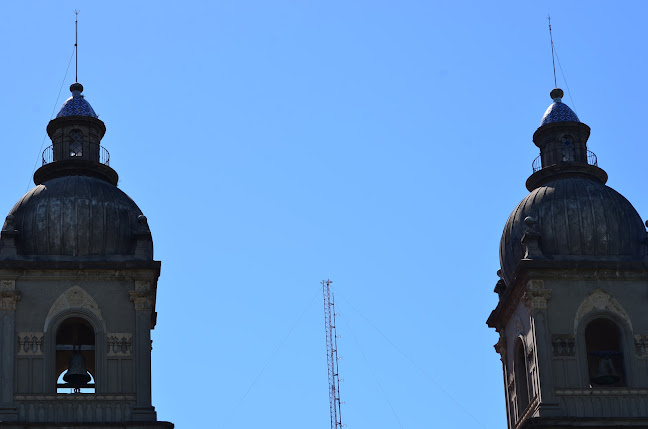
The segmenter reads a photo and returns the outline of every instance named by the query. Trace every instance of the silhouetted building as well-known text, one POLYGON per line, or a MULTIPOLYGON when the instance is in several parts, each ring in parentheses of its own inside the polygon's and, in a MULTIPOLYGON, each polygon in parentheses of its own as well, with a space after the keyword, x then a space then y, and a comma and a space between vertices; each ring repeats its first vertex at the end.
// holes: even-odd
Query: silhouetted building
POLYGON ((648 427, 648 269, 644 223, 632 205, 619 193, 606 186, 607 174, 597 166, 596 156, 586 148, 590 130, 561 99, 564 93, 558 88, 550 92, 553 100, 532 139, 541 152, 526 183, 530 194, 521 201, 507 220, 500 243, 501 278, 495 287, 500 302, 487 321, 501 335, 495 349, 502 357, 509 428, 557 428, 648 427))
POLYGON ((117 187, 118 175, 109 165, 109 154, 100 144, 106 129, 82 94, 83 88, 78 82, 69 87, 73 94, 46 128, 53 144, 43 152, 43 164, 34 174, 35 187, 24 195, 9 212, 1 232, 0 247, 0 427, 15 428, 35 427, 42 428, 173 428, 171 423, 159 422, 151 402, 151 348, 150 331, 156 322, 155 301, 161 262, 153 260, 153 244, 146 218, 133 200, 117 187))

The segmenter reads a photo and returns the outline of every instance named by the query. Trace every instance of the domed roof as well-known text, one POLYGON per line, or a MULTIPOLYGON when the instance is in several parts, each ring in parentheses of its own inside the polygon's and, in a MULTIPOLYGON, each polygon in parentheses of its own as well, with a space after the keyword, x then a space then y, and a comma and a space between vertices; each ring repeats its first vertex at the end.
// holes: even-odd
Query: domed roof
POLYGON ((551 96, 554 101, 548 108, 542 118, 540 125, 541 126, 551 123, 560 122, 581 122, 577 116, 572 110, 571 108, 561 101, 564 94, 561 89, 556 88, 551 91, 551 96))
MULTIPOLYGON (((13 218, 13 226, 17 231, 15 244, 18 257, 31 259, 46 256, 50 259, 65 259, 82 257, 105 260, 117 259, 132 259, 137 246, 136 233, 150 232, 141 211, 133 200, 115 186, 103 180, 92 177, 79 175, 55 178, 33 188, 19 200, 9 213, 13 218)), ((147 259, 152 259, 152 249, 147 259)), ((7 229, 7 221, 3 229, 7 229)))
POLYGON ((628 200, 611 188, 593 179, 575 176, 558 178, 535 189, 519 203, 507 220, 500 243, 500 260, 503 276, 507 284, 511 283, 518 262, 524 258, 524 249, 521 240, 526 229, 524 220, 528 215, 536 221, 535 228, 540 234, 540 248, 544 257, 551 258, 557 256, 586 257, 608 257, 612 259, 624 259, 643 256, 643 242, 646 236, 646 230, 640 216, 628 200))
POLYGON ((72 96, 65 101, 62 106, 56 117, 79 116, 89 116, 94 118, 98 118, 98 116, 88 102, 81 93, 83 90, 83 86, 78 83, 71 84, 70 91, 72 92, 72 96))

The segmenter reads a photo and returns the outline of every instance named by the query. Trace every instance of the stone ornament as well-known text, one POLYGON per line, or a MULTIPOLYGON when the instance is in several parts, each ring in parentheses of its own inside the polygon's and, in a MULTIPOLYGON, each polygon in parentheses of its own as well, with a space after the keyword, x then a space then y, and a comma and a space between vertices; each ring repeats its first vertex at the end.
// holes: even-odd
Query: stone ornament
POLYGON ((520 318, 518 317, 516 317, 515 322, 515 331, 517 335, 522 335, 524 334, 524 330, 523 325, 520 318))
POLYGON ((621 304, 603 289, 599 288, 591 292, 584 300, 579 307, 576 316, 574 323, 574 331, 575 333, 580 320, 589 313, 596 310, 601 310, 610 312, 615 314, 625 321, 632 331, 632 324, 630 318, 621 304))
POLYGON ((108 356, 131 356, 133 351, 133 333, 108 333, 107 336, 107 344, 108 356))
POLYGON ((501 333, 498 341, 494 346, 496 352, 500 354, 502 360, 503 362, 506 356, 506 352, 507 342, 505 336, 501 333))
POLYGON ((524 259, 542 259, 543 257, 542 251, 540 248, 539 242, 541 235, 536 226, 537 222, 533 217, 527 216, 524 220, 526 227, 526 229, 521 239, 521 242, 524 248, 524 259))
POLYGON ((65 291, 59 296, 49 310, 44 326, 48 326, 50 321, 58 314, 66 310, 75 309, 84 309, 88 310, 96 316, 99 320, 103 319, 98 305, 95 301, 85 290, 78 286, 73 286, 65 291))
POLYGON ((43 350, 44 332, 19 332, 18 335, 18 355, 24 355, 39 356, 43 354, 43 350))
POLYGON ((635 343, 635 347, 636 355, 640 357, 648 357, 648 335, 634 335, 635 343))
POLYGON ((544 282, 541 280, 530 280, 527 284, 526 292, 524 293, 523 300, 526 307, 530 310, 545 310, 547 307, 547 301, 550 299, 552 291, 544 288, 544 282))
POLYGON ((574 335, 568 334, 556 334, 552 336, 552 346, 553 356, 558 356, 562 357, 567 356, 575 356, 575 340, 574 335))
POLYGON ((135 281, 135 290, 130 292, 130 299, 134 304, 135 310, 143 310, 152 309, 154 301, 155 293, 151 289, 151 281, 135 281))
POLYGON ((15 280, 2 280, 0 283, 0 311, 15 311, 17 301, 19 301, 21 296, 19 291, 15 291, 15 280))

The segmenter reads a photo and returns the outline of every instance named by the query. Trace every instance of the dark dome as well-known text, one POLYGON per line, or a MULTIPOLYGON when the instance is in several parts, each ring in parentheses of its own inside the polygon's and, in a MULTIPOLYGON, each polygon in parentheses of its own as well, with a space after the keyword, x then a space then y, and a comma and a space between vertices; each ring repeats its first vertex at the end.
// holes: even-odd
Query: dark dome
MULTIPOLYGON (((49 180, 31 190, 20 199, 8 214, 14 216, 13 227, 17 230, 16 243, 16 253, 19 258, 25 258, 45 256, 61 259, 84 257, 91 260, 95 257, 102 260, 130 258, 134 255, 137 242, 135 234, 139 232, 150 232, 141 211, 131 198, 115 186, 100 179, 86 176, 66 176, 49 180)), ((152 259, 152 254, 146 259, 152 259)))
POLYGON ((555 256, 590 257, 609 257, 613 259, 625 259, 643 256, 643 242, 646 236, 646 230, 640 216, 628 200, 614 190, 595 180, 585 177, 561 177, 535 189, 519 203, 507 220, 500 243, 500 260, 503 276, 507 284, 511 284, 517 264, 524 256, 524 248, 520 241, 526 229, 524 219, 529 215, 536 221, 535 228, 540 234, 540 247, 545 257, 550 258, 555 256))

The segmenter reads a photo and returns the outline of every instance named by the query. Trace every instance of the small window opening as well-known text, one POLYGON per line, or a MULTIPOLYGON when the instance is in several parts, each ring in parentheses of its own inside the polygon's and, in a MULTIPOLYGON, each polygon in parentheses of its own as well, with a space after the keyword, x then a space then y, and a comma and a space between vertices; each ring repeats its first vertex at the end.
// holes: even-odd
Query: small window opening
POLYGON ((56 383, 57 393, 95 393, 95 335, 92 327, 85 319, 74 317, 66 320, 60 325, 56 334, 56 358, 55 362, 57 378, 56 383))
POLYGON ((83 135, 81 131, 77 130, 72 130, 70 133, 70 157, 79 157, 83 155, 83 135))
POLYGON ((587 353, 587 358, 590 387, 602 386, 611 387, 621 387, 626 386, 626 380, 624 362, 624 358, 621 345, 621 332, 618 326, 610 320, 606 319, 596 319, 588 324, 585 331, 585 337, 587 353))
POLYGON ((570 136, 564 136, 561 138, 562 148, 562 162, 575 162, 575 150, 573 142, 573 138, 570 136))
POLYGON ((516 346, 514 366, 515 384, 516 395, 518 414, 518 418, 519 420, 529 404, 528 380, 527 375, 527 369, 525 352, 521 340, 518 340, 516 346))

